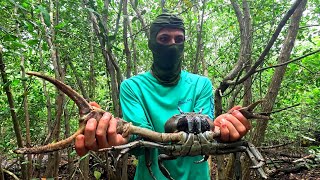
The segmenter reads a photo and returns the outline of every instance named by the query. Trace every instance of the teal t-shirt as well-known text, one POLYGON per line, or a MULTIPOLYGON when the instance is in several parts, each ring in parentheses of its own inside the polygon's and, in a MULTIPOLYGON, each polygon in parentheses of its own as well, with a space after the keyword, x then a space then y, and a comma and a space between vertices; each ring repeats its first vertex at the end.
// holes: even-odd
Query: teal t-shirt
MULTIPOLYGON (((150 129, 159 132, 164 132, 164 126, 166 121, 175 114, 179 114, 178 107, 179 107, 185 112, 199 112, 202 107, 203 109, 203 114, 207 114, 211 118, 213 118, 213 94, 212 85, 209 79, 205 77, 184 71, 181 72, 181 77, 177 85, 168 87, 162 85, 154 78, 150 72, 135 76, 122 82, 120 90, 120 99, 123 115, 123 119, 133 123, 134 125, 150 129)), ((190 179, 195 180, 200 180, 209 179, 209 168, 207 162, 196 164, 194 162, 202 159, 202 156, 188 156, 186 157, 179 157, 174 160, 164 160, 163 163, 170 173, 171 177, 177 180, 186 180, 190 179)), ((142 180, 152 179, 146 165, 144 152, 138 156, 138 163, 135 176, 135 179, 142 180)), ((158 149, 151 149, 150 158, 152 163, 151 168, 157 180, 166 179, 161 172, 158 166, 158 149)))

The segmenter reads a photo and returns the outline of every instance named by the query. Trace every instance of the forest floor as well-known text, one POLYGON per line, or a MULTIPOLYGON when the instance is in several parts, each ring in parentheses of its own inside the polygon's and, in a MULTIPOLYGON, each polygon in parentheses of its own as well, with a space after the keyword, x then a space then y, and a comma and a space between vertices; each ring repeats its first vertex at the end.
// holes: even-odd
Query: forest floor
POLYGON ((320 156, 319 152, 320 146, 313 146, 313 148, 307 147, 295 147, 286 146, 273 149, 262 149, 260 150, 263 154, 266 159, 267 164, 266 165, 266 170, 268 174, 269 179, 280 180, 320 180, 320 156), (316 149, 317 153, 310 153, 310 149, 316 149))
MULTIPOLYGON (((310 147, 301 147, 293 146, 287 145, 289 146, 280 146, 276 148, 271 147, 262 149, 259 149, 266 161, 264 169, 268 176, 268 179, 277 180, 320 180, 320 153, 310 154, 310 147)), ((256 171, 251 171, 250 178, 251 180, 259 179, 259 175, 254 172, 256 171)), ((212 179, 215 179, 215 169, 213 166, 212 175, 212 179)), ((320 146, 313 146, 319 151, 320 146)))
MULTIPOLYGON (((265 158, 266 162, 264 168, 268 176, 268 179, 277 180, 320 180, 320 157, 319 153, 315 155, 309 153, 310 148, 304 148, 290 147, 286 146, 286 147, 271 148, 259 149, 265 158)), ((60 176, 58 179, 68 179, 68 171, 67 162, 66 156, 62 155, 62 158, 59 172, 60 176)), ((134 158, 130 157, 128 163, 128 178, 133 179, 135 171, 135 166, 133 165, 137 162, 134 158)), ((21 173, 17 170, 18 166, 17 165, 11 166, 8 170, 4 164, 5 160, 4 158, 2 162, 2 167, 17 175, 21 173)), ((105 166, 101 165, 100 172, 102 172, 100 179, 108 179, 105 170, 105 166)), ((96 167, 98 163, 94 158, 90 158, 90 167, 96 167)), ((212 167, 212 179, 215 179, 215 170, 216 168, 214 164, 212 167)), ((96 179, 93 174, 96 169, 91 168, 90 173, 92 177, 88 179, 96 179)), ((250 179, 258 179, 257 175, 252 171, 254 173, 250 175, 250 179)), ((9 180, 13 178, 5 173, 5 179, 9 180)), ((70 179, 78 179, 79 174, 77 173, 70 179)), ((45 166, 41 169, 41 174, 44 174, 45 166)), ((212 158, 213 164, 216 160, 212 158)), ((35 175, 40 173, 38 172, 34 172, 35 175)), ((320 145, 315 148, 319 149, 320 145)), ((78 159, 73 162, 77 163, 78 159)), ((44 165, 47 162, 43 162, 44 165)))
POLYGON ((286 173, 282 173, 275 175, 277 176, 271 177, 270 178, 270 179, 279 180, 320 180, 320 169, 319 167, 314 169, 308 170, 303 170, 299 172, 286 173))

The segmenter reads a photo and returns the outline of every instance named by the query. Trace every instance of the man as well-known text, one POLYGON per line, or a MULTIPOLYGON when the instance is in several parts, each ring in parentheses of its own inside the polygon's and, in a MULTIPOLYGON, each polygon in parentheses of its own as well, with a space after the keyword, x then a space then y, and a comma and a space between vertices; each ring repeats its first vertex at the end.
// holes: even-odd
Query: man
MULTIPOLYGON (((150 30, 150 37, 148 45, 153 54, 153 63, 150 71, 123 81, 120 90, 120 101, 124 119, 131 122, 135 125, 150 129, 159 132, 164 132, 164 123, 172 116, 179 113, 178 106, 185 112, 199 112, 203 107, 203 114, 206 114, 213 119, 213 104, 212 85, 208 78, 183 71, 181 69, 185 37, 185 31, 183 21, 177 16, 170 14, 160 14, 151 25, 150 30)), ((134 135, 127 139, 116 133, 116 121, 110 113, 105 113, 98 123, 96 119, 90 119, 87 124, 84 134, 77 137, 75 145, 78 154, 82 156, 90 150, 95 150, 112 146, 124 144, 135 139, 134 135)), ((164 161, 164 165, 168 170, 174 179, 197 180, 209 179, 209 170, 207 162, 196 164, 193 162, 201 160, 203 156, 185 157, 179 157, 175 160, 168 160, 164 161)), ((221 115, 214 120, 214 124, 221 129, 221 141, 234 141, 239 139, 246 134, 251 127, 246 118, 238 111, 239 107, 233 107, 230 113, 221 115)), ((144 153, 138 155, 138 162, 135 179, 152 179, 146 166, 144 153)), ((157 161, 158 153, 158 149, 151 149, 151 168, 157 180, 166 179, 159 169, 157 161)), ((95 103, 91 104, 95 106, 99 106, 95 103)))

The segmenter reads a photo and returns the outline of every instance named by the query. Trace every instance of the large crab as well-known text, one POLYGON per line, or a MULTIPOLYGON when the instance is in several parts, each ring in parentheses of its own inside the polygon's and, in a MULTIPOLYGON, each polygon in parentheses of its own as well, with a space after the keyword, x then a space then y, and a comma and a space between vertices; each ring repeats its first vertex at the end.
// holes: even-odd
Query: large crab
MULTIPOLYGON (((201 114, 201 110, 198 114, 194 112, 184 113, 179 108, 180 114, 175 115, 168 120, 165 125, 165 133, 182 133, 180 141, 172 143, 165 143, 142 140, 138 140, 124 145, 116 146, 109 148, 102 149, 99 151, 118 151, 117 155, 114 161, 118 162, 122 156, 131 150, 138 147, 151 148, 156 148, 160 150, 160 153, 158 159, 158 164, 161 171, 165 177, 171 180, 173 179, 170 175, 170 173, 163 164, 163 160, 171 160, 183 156, 194 156, 203 155, 203 159, 193 163, 201 163, 207 160, 210 155, 217 155, 241 152, 245 152, 250 158, 253 164, 252 168, 258 171, 262 178, 268 178, 262 168, 264 164, 264 159, 263 157, 253 144, 243 140, 231 143, 226 143, 218 142, 216 139, 218 131, 211 131, 214 126, 212 120, 206 115, 201 114)), ((150 159, 146 156, 146 164, 151 176, 156 180, 151 170, 151 164, 150 159)), ((260 116, 260 118, 266 119, 268 116, 260 116)), ((250 108, 257 105, 259 103, 254 103, 250 108)), ((240 166, 239 164, 236 164, 236 170, 240 166)))
MULTIPOLYGON (((267 178, 267 177, 262 168, 264 161, 263 157, 255 147, 249 142, 242 140, 230 143, 222 143, 217 141, 216 138, 219 137, 220 133, 219 129, 214 129, 213 122, 208 116, 198 113, 193 112, 185 113, 180 110, 180 114, 176 115, 169 119, 165 125, 165 133, 161 133, 135 126, 128 122, 119 118, 118 117, 117 129, 117 133, 122 134, 123 138, 133 134, 135 134, 147 140, 137 140, 124 145, 116 146, 100 150, 101 151, 117 151, 119 152, 115 159, 117 161, 125 154, 134 148, 139 147, 143 147, 147 150, 149 148, 157 148, 161 151, 158 162, 161 172, 169 179, 173 179, 168 171, 162 164, 163 160, 175 159, 180 156, 190 156, 203 155, 203 160, 194 163, 200 163, 206 161, 209 155, 215 155, 242 152, 245 152, 249 156, 253 163, 252 168, 257 169, 262 178, 267 178)), ((16 153, 23 154, 36 154, 56 151, 68 147, 77 135, 83 133, 86 122, 92 117, 99 119, 105 111, 101 109, 89 105, 87 101, 74 90, 60 81, 36 72, 28 72, 27 74, 36 76, 45 79, 53 84, 71 98, 77 105, 79 109, 80 119, 79 121, 80 125, 79 129, 71 136, 58 142, 42 146, 38 146, 30 148, 20 148, 15 150, 16 153)), ((247 119, 255 118, 258 119, 269 119, 269 117, 262 114, 253 113, 253 109, 262 101, 259 101, 239 110, 247 119)), ((150 167, 149 161, 147 164, 151 176, 154 177, 150 167)), ((235 167, 239 169, 239 164, 235 167)))

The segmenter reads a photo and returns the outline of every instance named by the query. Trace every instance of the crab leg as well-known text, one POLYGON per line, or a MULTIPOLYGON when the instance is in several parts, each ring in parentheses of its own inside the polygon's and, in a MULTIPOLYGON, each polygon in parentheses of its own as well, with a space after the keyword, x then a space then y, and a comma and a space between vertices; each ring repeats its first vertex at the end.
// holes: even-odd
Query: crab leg
POLYGON ((267 179, 267 176, 262 167, 262 164, 263 166, 264 162, 258 162, 252 152, 247 148, 246 152, 249 157, 254 165, 253 167, 250 167, 257 170, 263 179, 267 179))

